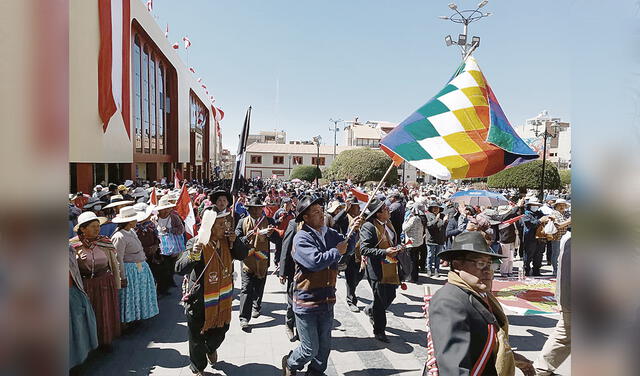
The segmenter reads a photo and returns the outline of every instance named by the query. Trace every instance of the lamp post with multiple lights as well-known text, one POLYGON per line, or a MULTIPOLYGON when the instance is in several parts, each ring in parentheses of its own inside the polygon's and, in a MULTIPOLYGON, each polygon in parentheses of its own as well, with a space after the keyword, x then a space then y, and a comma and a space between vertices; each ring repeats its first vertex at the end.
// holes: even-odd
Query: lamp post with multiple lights
POLYGON ((540 203, 544 201, 544 185, 547 148, 547 139, 557 137, 558 133, 559 125, 557 120, 552 120, 551 133, 547 126, 547 120, 536 119, 531 122, 532 126, 531 131, 535 133, 535 137, 543 136, 543 158, 541 178, 539 196, 540 203), (544 126, 543 132, 539 132, 539 126, 544 126))
POLYGON ((480 9, 484 7, 488 2, 488 0, 483 0, 477 5, 476 9, 458 10, 456 3, 450 3, 449 8, 456 12, 449 16, 441 16, 438 18, 445 20, 449 20, 455 23, 463 24, 463 33, 458 35, 458 40, 454 41, 450 34, 445 37, 446 46, 457 45, 461 48, 462 58, 464 60, 473 53, 480 43, 480 37, 476 36, 473 36, 470 43, 468 43, 468 27, 470 23, 491 15, 493 13, 483 13, 480 9))
POLYGON ((316 144, 317 148, 316 169, 317 167, 316 174, 316 186, 318 186, 319 172, 320 171, 319 166, 319 148, 322 138, 319 134, 318 136, 315 136, 312 138, 314 143, 316 144))
POLYGON ((328 120, 332 123, 333 123, 333 127, 334 128, 330 127, 329 128, 330 131, 334 132, 334 136, 333 155, 333 160, 337 159, 336 158, 337 135, 338 130, 339 132, 339 127, 337 127, 337 124, 343 122, 343 121, 344 120, 340 119, 335 120, 331 118, 331 119, 328 120))

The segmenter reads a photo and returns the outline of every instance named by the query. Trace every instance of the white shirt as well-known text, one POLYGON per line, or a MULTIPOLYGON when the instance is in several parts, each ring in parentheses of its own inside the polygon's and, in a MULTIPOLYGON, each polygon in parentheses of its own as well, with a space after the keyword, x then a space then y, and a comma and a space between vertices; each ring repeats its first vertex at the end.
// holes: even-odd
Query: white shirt
POLYGON ((393 231, 386 225, 386 222, 382 222, 377 219, 376 220, 377 222, 385 228, 389 239, 390 243, 395 243, 395 235, 393 231))

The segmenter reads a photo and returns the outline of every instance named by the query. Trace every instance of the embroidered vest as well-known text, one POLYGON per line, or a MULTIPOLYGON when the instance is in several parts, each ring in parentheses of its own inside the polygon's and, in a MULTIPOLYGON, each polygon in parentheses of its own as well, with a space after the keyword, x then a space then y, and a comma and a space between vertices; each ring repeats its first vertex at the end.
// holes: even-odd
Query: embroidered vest
MULTIPOLYGON (((250 272, 251 274, 255 274, 258 278, 265 278, 269 264, 269 241, 265 235, 256 235, 247 256, 243 262, 243 270, 250 272)), ((243 223, 243 233, 246 234, 255 227, 255 220, 247 216, 243 223)), ((268 227, 268 222, 265 218, 259 225, 257 230, 263 229, 268 227)))
MULTIPOLYGON (((322 289, 330 288, 335 289, 338 271, 337 269, 327 268, 315 272, 309 271, 304 273, 296 262, 296 270, 294 278, 296 284, 295 287, 296 292, 294 295, 295 304, 302 307, 309 308, 317 307, 323 304, 335 304, 336 299, 334 293, 321 297, 316 296, 314 293, 322 289)), ((322 252, 326 251, 326 248, 321 241, 318 246, 322 252)), ((312 233, 312 237, 317 241, 319 241, 317 235, 312 233)), ((291 253, 295 253, 295 248, 294 246, 291 253)))
MULTIPOLYGON (((382 259, 381 264, 382 276, 381 283, 399 285, 400 283, 398 271, 398 261, 395 256, 387 255, 382 259)), ((377 248, 384 249, 393 246, 386 228, 387 227, 395 234, 394 230, 388 224, 382 225, 375 219, 373 223, 376 229, 376 234, 378 238, 378 243, 377 248)))

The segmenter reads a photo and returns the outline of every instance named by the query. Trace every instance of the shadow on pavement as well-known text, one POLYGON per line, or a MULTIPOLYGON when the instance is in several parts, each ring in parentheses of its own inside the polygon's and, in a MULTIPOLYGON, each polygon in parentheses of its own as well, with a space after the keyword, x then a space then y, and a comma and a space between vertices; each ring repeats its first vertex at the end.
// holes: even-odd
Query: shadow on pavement
POLYGON ((383 343, 371 337, 336 337, 332 338, 331 345, 332 351, 345 352, 374 351, 386 348, 396 353, 407 354, 412 352, 413 348, 405 342, 403 338, 389 336, 390 343, 383 343))
POLYGON ((508 319, 510 326, 516 325, 517 326, 532 326, 540 328, 551 328, 556 326, 558 319, 548 317, 541 315, 529 315, 525 316, 517 315, 508 315, 508 319))
POLYGON ((536 330, 528 329, 527 332, 532 335, 528 336, 514 335, 509 335, 509 342, 511 346, 514 350, 521 351, 537 351, 541 350, 543 346, 546 341, 548 336, 545 334, 536 330))
MULTIPOLYGON (((278 368, 270 364, 263 364, 251 363, 240 366, 235 365, 221 361, 216 364, 215 369, 223 372, 229 376, 271 376, 280 375, 282 371, 278 368)), ((205 375, 219 375, 219 373, 215 373, 206 372, 205 375)))
POLYGON ((396 375, 401 374, 407 372, 415 372, 418 370, 400 369, 394 369, 374 368, 370 368, 366 370, 349 371, 343 374, 346 376, 362 376, 366 375, 371 376, 383 376, 396 375))

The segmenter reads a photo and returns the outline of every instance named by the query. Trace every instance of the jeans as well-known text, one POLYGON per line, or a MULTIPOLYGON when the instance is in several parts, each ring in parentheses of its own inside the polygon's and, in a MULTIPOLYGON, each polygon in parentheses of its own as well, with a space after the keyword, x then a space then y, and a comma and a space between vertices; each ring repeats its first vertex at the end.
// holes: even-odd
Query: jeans
POLYGON ((548 242, 551 244, 551 261, 553 268, 553 276, 557 275, 558 263, 558 259, 560 251, 560 241, 558 240, 548 242))
POLYGON ((542 264, 543 255, 546 242, 535 239, 528 240, 524 244, 524 267, 525 275, 529 276, 532 275, 540 275, 540 271, 542 264))
POLYGON ((439 252, 443 251, 443 245, 427 244, 428 253, 427 254, 427 262, 426 269, 428 270, 440 272, 440 260, 437 256, 439 252))
POLYGON ((331 346, 331 333, 333 322, 333 307, 331 307, 329 312, 319 312, 303 314, 296 313, 295 315, 297 332, 300 340, 300 345, 293 350, 287 361, 288 367, 292 370, 299 371, 303 369, 305 364, 309 363, 307 371, 311 370, 321 374, 326 370, 331 346))

